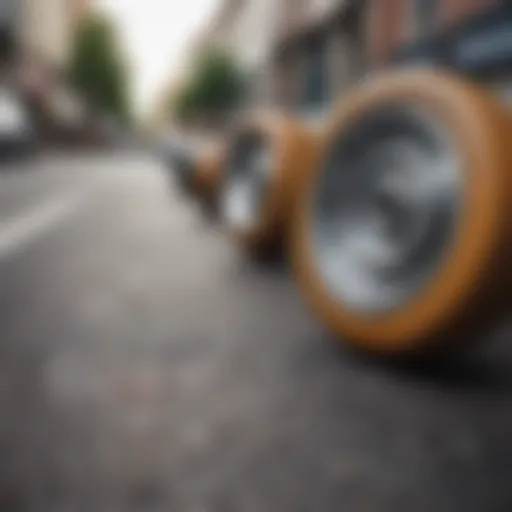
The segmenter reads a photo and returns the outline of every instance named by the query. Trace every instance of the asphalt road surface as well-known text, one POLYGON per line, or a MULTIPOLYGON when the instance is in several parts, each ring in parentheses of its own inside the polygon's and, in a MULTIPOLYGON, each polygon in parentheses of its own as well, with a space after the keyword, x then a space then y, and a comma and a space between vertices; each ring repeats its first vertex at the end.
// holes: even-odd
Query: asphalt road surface
POLYGON ((170 190, 162 166, 147 156, 125 153, 95 155, 44 155, 30 162, 3 164, 0 174, 0 511, 102 512, 159 511, 185 512, 476 511, 512 511, 512 351, 506 331, 455 361, 427 368, 391 367, 358 358, 342 349, 308 314, 286 270, 252 264, 170 190))

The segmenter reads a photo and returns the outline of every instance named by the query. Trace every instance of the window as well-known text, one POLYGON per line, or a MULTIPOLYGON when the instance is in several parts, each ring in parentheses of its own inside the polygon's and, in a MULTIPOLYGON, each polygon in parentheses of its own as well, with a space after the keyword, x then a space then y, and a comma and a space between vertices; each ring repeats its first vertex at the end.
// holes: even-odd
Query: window
POLYGON ((439 0, 409 0, 410 6, 410 27, 408 35, 414 39, 419 39, 428 37, 434 34, 436 31, 438 23, 438 15, 440 4, 439 0))
POLYGON ((322 39, 311 44, 306 53, 305 72, 301 104, 302 108, 320 108, 329 100, 329 89, 328 84, 329 80, 328 71, 328 61, 326 41, 322 39))
POLYGON ((15 36, 14 31, 12 26, 0 25, 0 61, 3 63, 9 60, 14 56, 15 49, 15 36))

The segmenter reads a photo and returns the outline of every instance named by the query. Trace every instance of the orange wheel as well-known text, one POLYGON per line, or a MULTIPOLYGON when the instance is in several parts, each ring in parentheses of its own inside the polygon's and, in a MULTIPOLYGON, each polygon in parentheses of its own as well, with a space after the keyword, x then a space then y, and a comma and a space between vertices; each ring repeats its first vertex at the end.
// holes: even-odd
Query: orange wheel
POLYGON ((291 219, 293 218, 294 200, 305 177, 313 165, 317 150, 315 137, 294 120, 280 115, 266 113, 252 116, 237 127, 230 142, 226 163, 226 174, 223 181, 220 206, 222 219, 228 232, 238 244, 253 253, 263 253, 279 246, 286 240, 291 219))
POLYGON ((216 215, 219 189, 225 167, 225 144, 217 142, 205 149, 197 158, 193 175, 193 192, 196 198, 204 210, 216 215))
POLYGON ((501 105, 486 92, 456 77, 431 71, 401 71, 378 79, 363 86, 337 107, 322 141, 322 162, 310 175, 298 199, 293 245, 294 267, 301 289, 315 313, 335 333, 354 347, 382 355, 401 355, 449 348, 480 335, 503 315, 509 283, 510 222, 512 211, 512 172, 510 120, 501 105))

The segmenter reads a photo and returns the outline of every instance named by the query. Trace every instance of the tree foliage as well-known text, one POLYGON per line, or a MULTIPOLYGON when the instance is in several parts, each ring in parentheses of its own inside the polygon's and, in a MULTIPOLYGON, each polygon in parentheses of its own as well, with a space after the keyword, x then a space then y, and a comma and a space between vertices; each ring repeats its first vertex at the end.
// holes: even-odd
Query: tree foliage
POLYGON ((224 52, 214 50, 200 57, 195 64, 193 72, 189 80, 181 90, 172 106, 177 116, 183 119, 187 119, 196 114, 205 113, 215 113, 228 111, 234 108, 242 97, 244 88, 243 77, 234 59, 224 52))
POLYGON ((122 121, 128 121, 130 114, 128 94, 128 75, 124 62, 118 49, 115 32, 109 20, 97 14, 93 14, 86 19, 77 30, 74 41, 68 66, 67 73, 71 82, 84 96, 95 109, 114 116, 122 121))

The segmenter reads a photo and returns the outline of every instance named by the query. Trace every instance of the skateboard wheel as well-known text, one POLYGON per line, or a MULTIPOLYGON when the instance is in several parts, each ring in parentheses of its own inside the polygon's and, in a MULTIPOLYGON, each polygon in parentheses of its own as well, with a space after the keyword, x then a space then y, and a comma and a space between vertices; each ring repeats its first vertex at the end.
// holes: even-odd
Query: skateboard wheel
POLYGON ((196 161, 193 177, 193 193, 203 210, 209 214, 217 216, 219 193, 220 186, 225 167, 225 145, 221 143, 215 143, 203 151, 198 157, 196 161))
POLYGON ((221 217, 228 233, 240 246, 252 253, 264 253, 280 247, 287 239, 290 224, 293 217, 294 200, 305 176, 312 167, 316 154, 316 138, 296 121, 281 115, 267 113, 254 115, 237 126, 230 140, 226 161, 226 174, 223 180, 220 203, 221 217))
POLYGON ((293 233, 293 266, 301 289, 311 308, 330 330, 351 346, 377 355, 394 356, 447 350, 480 336, 504 314, 509 282, 507 258, 510 250, 512 172, 510 119, 502 106, 485 91, 455 76, 433 71, 412 70, 383 76, 364 84, 336 107, 321 142, 322 161, 309 175, 298 197, 293 233))

